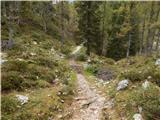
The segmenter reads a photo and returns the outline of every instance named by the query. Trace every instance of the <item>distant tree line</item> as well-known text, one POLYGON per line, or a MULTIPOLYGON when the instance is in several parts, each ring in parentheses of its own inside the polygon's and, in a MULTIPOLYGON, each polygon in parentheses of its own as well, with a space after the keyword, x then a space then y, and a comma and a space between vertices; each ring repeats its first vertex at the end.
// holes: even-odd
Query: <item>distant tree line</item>
POLYGON ((160 36, 160 2, 156 1, 146 2, 125 2, 91 1, 77 1, 76 4, 76 9, 78 14, 79 32, 82 40, 86 41, 87 52, 88 56, 92 51, 98 54, 116 59, 116 60, 133 55, 140 54, 150 55, 154 52, 159 52, 160 36))
POLYGON ((1 15, 2 21, 1 19, 2 31, 2 35, 3 39, 13 39, 16 34, 19 30, 19 27, 22 31, 26 26, 34 26, 42 30, 46 33, 51 35, 55 38, 61 40, 61 42, 64 42, 66 38, 67 39, 71 39, 73 38, 73 34, 69 34, 74 31, 75 31, 76 27, 76 23, 75 12, 73 4, 70 3, 66 1, 59 1, 55 3, 54 3, 50 1, 2 1, 1 4, 1 15))

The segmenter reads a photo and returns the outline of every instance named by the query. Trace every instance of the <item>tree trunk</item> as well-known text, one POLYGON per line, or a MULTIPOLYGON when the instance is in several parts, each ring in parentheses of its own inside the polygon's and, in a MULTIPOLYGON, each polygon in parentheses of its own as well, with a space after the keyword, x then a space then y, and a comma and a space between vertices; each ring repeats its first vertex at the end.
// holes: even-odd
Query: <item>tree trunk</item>
POLYGON ((12 5, 13 4, 9 4, 9 10, 10 8, 9 15, 9 19, 8 23, 9 31, 9 41, 12 41, 13 39, 13 35, 12 22, 13 22, 12 19, 13 16, 12 15, 13 10, 12 5))
POLYGON ((150 40, 151 32, 151 27, 150 29, 151 25, 150 25, 152 22, 153 17, 154 13, 154 9, 153 11, 154 6, 154 2, 152 2, 151 7, 151 9, 149 19, 148 31, 146 44, 145 53, 148 55, 151 51, 151 38, 150 40))
POLYGON ((63 16, 64 12, 64 8, 63 10, 64 4, 62 0, 61 3, 61 44, 63 47, 64 39, 64 22, 63 18, 64 14, 63 16))
POLYGON ((140 47, 139 54, 142 54, 143 48, 144 35, 145 27, 145 19, 146 13, 143 20, 143 23, 142 32, 141 36, 140 47))
POLYGON ((160 41, 160 33, 159 31, 158 36, 156 43, 156 48, 157 54, 158 56, 160 49, 159 51, 160 41))
POLYGON ((88 9, 87 22, 87 34, 88 32, 87 41, 87 55, 91 56, 90 55, 90 33, 91 35, 90 26, 90 13, 91 5, 91 1, 87 1, 88 5, 88 9))
POLYGON ((128 45, 126 57, 128 58, 130 54, 130 50, 131 38, 131 33, 129 33, 129 36, 128 45))
MULTIPOLYGON (((151 44, 151 49, 153 49, 153 45, 155 36, 156 28, 154 28, 153 33, 151 39, 152 37, 151 41, 152 45, 151 44)), ((154 22, 158 22, 158 19, 160 11, 160 6, 158 10, 156 13, 155 19, 154 22)))
POLYGON ((106 1, 104 1, 105 3, 103 5, 104 8, 102 9, 104 9, 103 14, 103 22, 102 26, 103 24, 102 28, 103 26, 102 35, 103 42, 102 49, 102 55, 105 56, 106 56, 107 49, 106 51, 107 47, 106 49, 107 45, 107 42, 105 34, 105 17, 106 5, 106 1))

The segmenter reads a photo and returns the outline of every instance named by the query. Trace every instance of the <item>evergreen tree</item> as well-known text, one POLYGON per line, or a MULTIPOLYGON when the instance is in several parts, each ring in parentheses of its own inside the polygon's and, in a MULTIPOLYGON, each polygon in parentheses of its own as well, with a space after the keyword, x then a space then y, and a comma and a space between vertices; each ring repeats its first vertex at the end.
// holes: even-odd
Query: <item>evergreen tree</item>
POLYGON ((95 52, 99 54, 101 54, 101 48, 102 44, 101 39, 102 39, 101 37, 100 22, 101 18, 100 17, 100 12, 99 7, 101 3, 102 2, 90 1, 84 1, 86 2, 82 1, 84 2, 78 2, 76 8, 77 6, 77 10, 79 17, 79 26, 80 32, 84 40, 85 41, 86 41, 87 50, 87 54, 89 55, 91 51, 95 52))

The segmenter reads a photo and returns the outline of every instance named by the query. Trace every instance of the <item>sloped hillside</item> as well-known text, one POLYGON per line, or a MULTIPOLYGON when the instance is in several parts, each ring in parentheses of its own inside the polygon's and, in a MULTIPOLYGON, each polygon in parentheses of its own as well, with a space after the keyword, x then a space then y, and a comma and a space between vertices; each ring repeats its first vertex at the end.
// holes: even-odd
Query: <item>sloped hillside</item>
MULTIPOLYGON (((1 80, 2 88, 2 119, 7 120, 12 118, 16 120, 27 119, 40 119, 44 120, 45 119, 54 118, 57 113, 63 114, 63 107, 70 104, 71 99, 74 93, 75 83, 76 78, 74 73, 66 63, 65 59, 66 55, 61 53, 61 48, 60 50, 61 45, 59 41, 48 35, 42 31, 36 28, 37 27, 28 26, 27 29, 16 35, 15 39, 13 40, 13 44, 9 50, 9 48, 2 51, 2 59, 1 63, 2 71, 1 76, 2 74, 2 82, 1 80), (27 97, 27 101, 23 104, 23 98, 27 97), (22 101, 21 99, 18 95, 22 96, 22 101), (70 102, 64 102, 66 100, 70 101, 70 102)), ((67 50, 63 49, 64 54, 67 50)))

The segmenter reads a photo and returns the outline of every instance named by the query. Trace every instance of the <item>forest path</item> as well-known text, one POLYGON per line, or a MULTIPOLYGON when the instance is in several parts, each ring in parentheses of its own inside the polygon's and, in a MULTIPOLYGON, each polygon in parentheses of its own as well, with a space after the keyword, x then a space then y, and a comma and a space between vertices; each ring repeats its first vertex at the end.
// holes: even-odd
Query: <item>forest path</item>
POLYGON ((85 78, 81 72, 81 66, 77 64, 74 60, 70 60, 70 64, 77 72, 77 82, 78 86, 77 91, 77 95, 73 102, 73 104, 71 106, 72 112, 73 110, 73 115, 70 120, 100 120, 101 111, 102 111, 104 105, 105 99, 105 98, 101 96, 101 95, 97 93, 96 89, 94 87, 90 87, 88 82, 87 82, 85 78))

